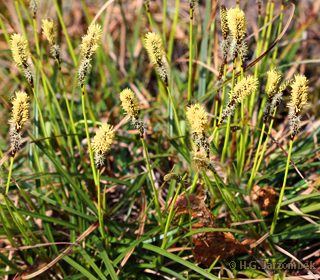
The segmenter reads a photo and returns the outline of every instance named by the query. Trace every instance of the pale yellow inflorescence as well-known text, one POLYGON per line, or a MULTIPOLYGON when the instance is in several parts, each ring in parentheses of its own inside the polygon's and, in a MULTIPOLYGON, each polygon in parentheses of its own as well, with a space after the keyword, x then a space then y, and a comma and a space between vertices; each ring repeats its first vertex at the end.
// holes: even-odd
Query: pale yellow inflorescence
POLYGON ((138 118, 138 116, 140 108, 138 100, 135 96, 131 89, 127 88, 128 89, 124 89, 120 94, 121 105, 124 111, 125 111, 130 115, 136 119, 138 118))
POLYGON ((280 83, 282 78, 279 72, 278 73, 276 69, 272 69, 274 70, 270 70, 267 72, 268 76, 268 92, 267 92, 269 100, 272 100, 273 98, 277 93, 279 86, 280 83))
POLYGON ((42 20, 42 23, 43 33, 47 38, 50 44, 53 45, 55 44, 55 26, 52 20, 44 19, 46 20, 42 20))
POLYGON ((308 93, 309 89, 308 84, 307 86, 308 81, 304 75, 296 75, 294 81, 291 85, 292 89, 291 96, 291 100, 289 104, 287 105, 292 106, 295 108, 295 112, 297 113, 307 104, 308 98, 308 93))
POLYGON ((194 152, 192 155, 192 165, 195 170, 199 172, 200 172, 204 171, 208 169, 208 161, 207 156, 200 152, 194 152))
POLYGON ((232 35, 238 44, 241 43, 242 40, 245 35, 246 31, 247 21, 246 21, 244 12, 241 9, 237 8, 230 8, 227 15, 228 25, 232 35))
POLYGON ((19 91, 15 93, 15 97, 12 100, 12 105, 13 103, 12 109, 12 113, 11 118, 9 122, 13 124, 15 124, 15 126, 17 130, 21 129, 22 125, 26 123, 28 121, 29 113, 29 106, 30 108, 29 99, 27 93, 19 91))
POLYGON ((110 125, 106 123, 101 126, 94 137, 92 144, 92 148, 96 153, 101 154, 105 154, 110 148, 112 143, 113 143, 115 135, 115 133, 114 129, 110 125))
POLYGON ((17 65, 25 68, 28 67, 28 61, 27 61, 30 55, 28 48, 28 44, 26 39, 21 35, 19 34, 13 34, 11 37, 11 49, 13 58, 17 65))
POLYGON ((194 104, 189 107, 187 107, 186 114, 188 120, 191 126, 193 132, 197 134, 198 135, 202 135, 205 131, 205 130, 209 123, 208 116, 207 112, 205 110, 201 105, 197 103, 198 104, 194 104))
POLYGON ((231 93, 230 91, 230 100, 233 100, 239 103, 243 100, 249 95, 257 89, 258 83, 258 79, 255 79, 252 75, 244 77, 240 82, 239 82, 235 85, 234 89, 231 93))
POLYGON ((83 56, 87 58, 91 56, 99 47, 101 40, 102 34, 102 30, 100 25, 96 24, 91 24, 88 28, 87 34, 82 38, 82 44, 80 45, 81 53, 83 56))
POLYGON ((163 63, 162 61, 164 54, 164 52, 162 46, 162 41, 159 35, 155 33, 151 32, 148 32, 145 37, 146 48, 150 59, 153 64, 157 66, 161 67, 163 63))

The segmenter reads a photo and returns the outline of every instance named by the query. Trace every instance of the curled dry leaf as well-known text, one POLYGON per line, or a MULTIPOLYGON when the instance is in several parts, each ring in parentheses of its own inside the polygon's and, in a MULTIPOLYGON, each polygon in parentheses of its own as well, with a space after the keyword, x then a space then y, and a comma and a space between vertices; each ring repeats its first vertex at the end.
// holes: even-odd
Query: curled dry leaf
POLYGON ((275 201, 276 197, 278 194, 273 186, 266 186, 262 188, 261 189, 258 185, 254 185, 251 191, 251 196, 253 201, 257 203, 259 206, 265 208, 263 209, 267 209, 268 206, 275 204, 275 201))
MULTIPOLYGON (((200 263, 202 263, 206 266, 210 266, 216 258, 220 256, 220 259, 225 259, 234 255, 237 254, 247 253, 247 249, 238 241, 235 238, 230 232, 202 232, 201 233, 193 234, 192 237, 194 244, 194 259, 200 263)), ((189 195, 179 196, 175 204, 175 208, 177 209, 176 216, 189 213, 188 198, 190 203, 190 211, 192 216, 199 219, 199 222, 191 226, 193 231, 200 229, 211 228, 218 228, 218 225, 214 221, 215 216, 208 209, 202 199, 194 194, 189 195)))

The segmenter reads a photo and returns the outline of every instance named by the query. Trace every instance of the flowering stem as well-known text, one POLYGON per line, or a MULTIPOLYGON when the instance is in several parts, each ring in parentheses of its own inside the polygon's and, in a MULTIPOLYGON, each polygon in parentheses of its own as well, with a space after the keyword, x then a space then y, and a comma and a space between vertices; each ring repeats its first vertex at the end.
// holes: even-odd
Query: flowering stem
MULTIPOLYGON (((226 133, 225 138, 224 145, 221 157, 221 162, 224 162, 225 157, 227 148, 230 145, 228 145, 230 133, 230 130, 231 116, 228 116, 228 120, 226 133)), ((233 69, 232 80, 232 84, 231 91, 233 91, 235 82, 235 75, 236 71, 237 57, 236 57, 233 62, 233 69)))
MULTIPOLYGON (((86 173, 87 171, 88 173, 88 168, 84 158, 83 151, 82 151, 80 143, 79 138, 76 131, 73 118, 71 111, 69 102, 67 97, 65 83, 63 77, 61 68, 61 64, 58 59, 57 61, 56 59, 59 68, 59 72, 60 78, 62 82, 63 88, 64 97, 67 108, 68 113, 71 124, 72 131, 75 135, 75 138, 77 146, 79 151, 80 157, 84 167, 86 173)), ((71 148, 70 153, 72 150, 71 148)))
POLYGON ((263 158, 266 147, 268 143, 269 136, 271 133, 272 128, 274 120, 274 117, 276 113, 277 107, 275 107, 270 125, 267 137, 264 144, 261 155, 260 156, 256 169, 258 171, 263 158))
POLYGON ((192 102, 191 101, 192 95, 192 89, 191 91, 192 83, 192 67, 193 49, 192 43, 193 39, 193 9, 190 5, 190 19, 189 38, 189 66, 188 85, 188 103, 192 102))
POLYGON ((13 152, 11 155, 11 157, 9 171, 8 176, 6 188, 6 192, 4 193, 7 195, 9 191, 9 187, 12 173, 12 169, 15 155, 13 152))
MULTIPOLYGON (((98 202, 98 215, 100 228, 102 239, 105 240, 105 231, 104 226, 103 217, 101 209, 101 196, 100 179, 100 168, 98 168, 96 176, 97 180, 97 184, 98 202)), ((107 239, 106 242, 107 244, 107 239)))
POLYGON ((259 158, 259 153, 262 142, 263 137, 266 123, 264 121, 263 126, 261 132, 259 141, 256 153, 253 167, 251 173, 250 179, 247 186, 247 190, 248 194, 250 192, 253 180, 255 177, 255 173, 257 164, 258 156, 259 158))
POLYGON ((88 127, 87 118, 85 108, 85 97, 84 86, 81 86, 82 105, 82 107, 83 113, 85 126, 87 141, 88 139, 88 146, 92 171, 95 184, 97 184, 96 172, 95 171, 95 166, 92 149, 91 146, 90 137, 88 127))
POLYGON ((284 194, 287 178, 290 162, 291 155, 293 143, 293 138, 291 137, 290 143, 289 154, 288 152, 287 162, 286 166, 284 179, 283 184, 281 189, 277 206, 276 206, 274 215, 272 223, 270 232, 270 236, 272 236, 274 232, 277 220, 280 210, 282 201, 284 194))
MULTIPOLYGON (((168 86, 166 86, 167 90, 172 106, 176 122, 176 123, 178 130, 180 138, 182 135, 182 134, 179 121, 176 109, 174 104, 172 95, 171 94, 170 90, 168 86)), ((182 143, 185 148, 185 143, 183 138, 181 138, 181 143, 182 141, 182 143)))
POLYGON ((149 6, 150 5, 146 2, 148 1, 144 1, 145 6, 147 13, 148 18, 150 26, 151 26, 151 29, 153 27, 152 22, 150 11, 149 6))
POLYGON ((166 24, 167 8, 167 0, 163 0, 163 41, 165 47, 166 44, 166 24))
POLYGON ((155 197, 155 204, 158 215, 158 216, 160 223, 162 231, 163 229, 163 223, 161 217, 161 211, 158 197, 156 188, 154 182, 153 178, 149 161, 148 151, 147 150, 145 141, 143 137, 143 135, 140 131, 140 136, 142 143, 146 160, 148 171, 151 183, 155 197))

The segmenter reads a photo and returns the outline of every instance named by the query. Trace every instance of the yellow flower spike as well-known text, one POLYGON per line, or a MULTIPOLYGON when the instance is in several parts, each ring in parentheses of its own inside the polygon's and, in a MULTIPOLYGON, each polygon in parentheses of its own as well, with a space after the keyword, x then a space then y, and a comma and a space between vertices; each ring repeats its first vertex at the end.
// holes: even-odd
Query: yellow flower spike
POLYGON ((28 59, 30 55, 28 48, 28 44, 27 41, 22 35, 18 34, 13 34, 11 37, 11 47, 12 55, 14 60, 18 66, 22 66, 23 68, 27 68, 28 66, 28 59))
POLYGON ((227 19, 229 28, 233 37, 236 41, 239 45, 240 44, 246 32, 247 21, 246 21, 244 12, 241 9, 237 8, 230 8, 227 13, 227 19))
POLYGON ((85 58, 89 58, 99 47, 101 40, 102 35, 102 31, 101 26, 97 24, 93 24, 88 27, 88 29, 87 33, 82 39, 82 44, 80 45, 81 53, 85 58))
POLYGON ((209 170, 216 174, 215 163, 214 161, 208 159, 203 153, 199 152, 193 152, 192 155, 192 165, 195 170, 199 172, 209 170))
POLYGON ((208 125, 209 124, 208 115, 204 108, 199 104, 194 104, 189 107, 187 107, 186 114, 188 120, 191 126, 193 132, 197 134, 197 135, 201 135, 204 133, 205 129, 208 125))
POLYGON ((294 81, 291 85, 292 89, 291 96, 291 100, 289 104, 287 105, 292 106, 295 108, 296 115, 307 103, 308 99, 308 92, 309 88, 307 84, 309 82, 308 81, 304 75, 296 75, 294 81))
POLYGON ((110 148, 114 140, 115 134, 113 127, 106 123, 106 124, 102 125, 97 132, 92 142, 92 148, 94 152, 95 150, 95 162, 98 169, 104 165, 105 155, 106 153, 110 148))
POLYGON ((14 124, 17 130, 20 130, 23 124, 24 124, 28 121, 30 104, 29 103, 29 97, 27 93, 18 91, 19 92, 16 92, 15 96, 12 100, 13 107, 12 108, 12 115, 10 120, 9 123, 14 124))
POLYGON ((42 24, 43 32, 43 33, 47 38, 51 46, 55 44, 55 26, 52 20, 44 19, 46 20, 42 20, 43 26, 42 24))
POLYGON ((151 32, 148 32, 145 37, 146 48, 150 59, 153 64, 159 67, 160 67, 163 65, 163 61, 162 61, 164 54, 164 52, 162 46, 162 41, 159 35, 155 33, 151 32))
POLYGON ((244 77, 241 81, 236 84, 233 91, 231 92, 230 93, 230 101, 234 101, 238 103, 239 103, 242 101, 249 95, 254 91, 257 89, 258 83, 258 79, 250 75, 251 76, 244 77))
POLYGON ((280 83, 282 78, 279 72, 278 73, 276 69, 272 69, 274 70, 270 70, 267 72, 268 76, 268 83, 269 85, 267 95, 268 93, 268 97, 270 103, 274 97, 277 93, 279 86, 280 83))
POLYGON ((227 15, 228 15, 226 7, 223 5, 221 5, 220 13, 221 23, 221 27, 223 38, 224 39, 226 39, 228 35, 229 31, 227 15))
POLYGON ((127 88, 128 89, 124 89, 120 94, 120 99, 122 103, 121 105, 124 111, 125 111, 134 118, 138 120, 138 116, 140 108, 139 103, 137 99, 131 89, 127 88))

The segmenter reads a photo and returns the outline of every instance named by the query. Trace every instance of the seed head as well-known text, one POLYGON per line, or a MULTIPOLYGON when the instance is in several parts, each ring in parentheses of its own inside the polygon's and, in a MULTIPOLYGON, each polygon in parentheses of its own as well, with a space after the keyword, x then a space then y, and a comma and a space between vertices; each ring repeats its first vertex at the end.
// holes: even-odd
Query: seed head
POLYGON ((114 130, 110 125, 106 123, 106 124, 102 125, 99 129, 94 137, 92 144, 92 148, 95 152, 95 161, 97 168, 103 166, 105 157, 105 153, 110 149, 112 143, 113 143, 115 135, 115 131, 114 130))
POLYGON ((124 89, 120 94, 120 99, 122 103, 121 105, 124 111, 125 111, 135 119, 138 119, 138 116, 140 108, 139 103, 137 99, 131 89, 127 88, 128 89, 124 89))
POLYGON ((26 39, 22 36, 19 34, 13 34, 11 37, 11 47, 12 55, 14 60, 18 66, 22 66, 23 68, 27 68, 28 66, 28 59, 30 55, 28 48, 28 44, 26 39))
POLYGON ((102 34, 102 30, 100 25, 96 24, 93 24, 89 26, 89 27, 86 35, 82 37, 82 42, 80 46, 81 53, 83 57, 87 58, 91 57, 94 52, 98 49, 101 41, 102 34))
POLYGON ((194 104, 189 107, 187 107, 186 115, 192 129, 192 132, 196 133, 198 135, 203 135, 204 132, 206 127, 209 123, 208 119, 208 115, 204 108, 199 104, 194 104))
POLYGON ((238 103, 239 103, 243 100, 254 91, 257 89, 258 83, 258 79, 252 78, 254 77, 250 75, 250 76, 245 77, 239 82, 238 82, 234 88, 233 92, 230 92, 230 101, 234 101, 238 103))
POLYGON ((305 76, 301 75, 296 75, 294 81, 291 85, 292 89, 291 96, 291 100, 289 104, 287 105, 292 106, 295 108, 296 115, 303 107, 303 106, 307 104, 308 98, 308 92, 309 88, 307 84, 308 81, 305 76))
POLYGON ((221 28, 224 41, 227 37, 229 32, 228 21, 227 17, 228 13, 226 7, 223 5, 221 5, 220 13, 221 23, 221 28))
POLYGON ((148 32, 145 37, 146 49, 148 53, 149 57, 151 61, 155 66, 162 67, 163 63, 162 58, 163 60, 164 52, 162 46, 162 41, 159 35, 155 33, 151 32, 148 32))
POLYGON ((244 12, 241 9, 237 8, 230 8, 227 13, 227 19, 229 28, 234 39, 238 44, 240 44, 246 32, 247 21, 246 21, 244 12))
POLYGON ((278 73, 276 69, 272 69, 274 70, 270 70, 267 72, 268 76, 268 83, 269 85, 267 95, 268 93, 268 97, 270 103, 274 97, 277 93, 279 86, 280 83, 282 78, 279 72, 278 73))
POLYGON ((50 45, 55 45, 55 26, 52 20, 44 19, 46 20, 42 20, 42 23, 43 33, 47 38, 49 42, 50 45))
POLYGON ((13 107, 12 108, 12 113, 11 118, 9 122, 13 124, 15 124, 16 130, 20 130, 23 124, 24 124, 28 121, 29 113, 29 106, 30 108, 29 99, 27 93, 18 91, 19 92, 16 92, 15 96, 12 100, 13 107))

